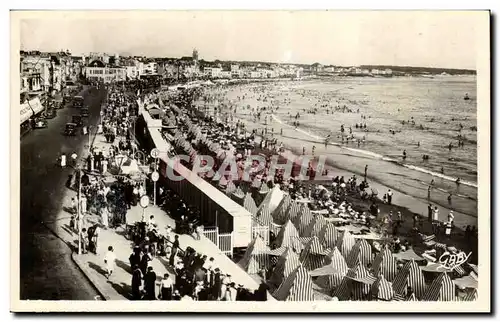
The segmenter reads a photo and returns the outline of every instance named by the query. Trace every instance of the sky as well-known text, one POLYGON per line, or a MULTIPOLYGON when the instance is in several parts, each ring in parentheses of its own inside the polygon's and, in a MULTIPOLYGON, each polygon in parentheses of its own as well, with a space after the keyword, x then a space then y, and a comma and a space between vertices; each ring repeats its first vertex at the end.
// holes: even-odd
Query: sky
POLYGON ((21 50, 57 51, 65 48, 78 55, 90 52, 100 52, 158 57, 174 57, 189 56, 196 47, 201 59, 212 60, 266 61, 266 62, 311 64, 317 62, 327 65, 389 65, 476 69, 476 60, 480 54, 476 45, 480 30, 479 24, 490 17, 480 12, 399 11, 186 11, 56 12, 46 11, 28 16, 20 22, 21 50))

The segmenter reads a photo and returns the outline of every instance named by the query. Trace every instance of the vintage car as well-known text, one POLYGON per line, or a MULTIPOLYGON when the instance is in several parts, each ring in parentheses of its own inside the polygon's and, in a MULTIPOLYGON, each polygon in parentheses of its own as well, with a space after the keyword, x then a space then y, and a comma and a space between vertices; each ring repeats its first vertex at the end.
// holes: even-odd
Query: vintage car
POLYGON ((87 108, 82 108, 80 114, 83 117, 89 117, 89 109, 87 108))
POLYGON ((83 96, 78 95, 73 97, 73 107, 80 108, 82 108, 84 105, 84 100, 83 96))
POLYGON ((45 111, 44 116, 47 119, 52 119, 56 117, 57 116, 57 112, 54 108, 50 108, 45 111))
POLYGON ((70 123, 73 123, 78 127, 82 126, 83 124, 82 116, 80 115, 73 115, 72 118, 72 122, 70 123))
POLYGON ((33 128, 35 129, 39 129, 46 128, 48 125, 48 123, 45 118, 39 117, 35 119, 33 119, 33 128))
POLYGON ((76 132, 77 125, 74 123, 67 123, 65 127, 64 134, 64 135, 68 136, 72 136, 76 135, 77 130, 76 132))

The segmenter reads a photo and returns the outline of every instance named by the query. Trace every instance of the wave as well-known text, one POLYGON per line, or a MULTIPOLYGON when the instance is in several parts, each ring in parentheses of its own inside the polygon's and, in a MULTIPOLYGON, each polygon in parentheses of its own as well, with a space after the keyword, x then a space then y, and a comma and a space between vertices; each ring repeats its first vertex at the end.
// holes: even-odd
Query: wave
MULTIPOLYGON (((409 164, 403 163, 396 159, 386 156, 370 151, 366 150, 347 147, 335 142, 329 142, 330 145, 338 146, 344 149, 361 154, 362 154, 388 162, 390 162, 409 169, 423 173, 429 174, 436 177, 446 180, 455 182, 457 178, 449 176, 439 173, 423 168, 409 164)), ((292 126, 284 122, 275 115, 271 113, 271 117, 277 122, 283 125, 294 128, 297 131, 317 140, 323 141, 327 138, 312 133, 304 130, 297 127, 292 126)), ((477 188, 477 183, 468 181, 461 181, 461 184, 477 188)))

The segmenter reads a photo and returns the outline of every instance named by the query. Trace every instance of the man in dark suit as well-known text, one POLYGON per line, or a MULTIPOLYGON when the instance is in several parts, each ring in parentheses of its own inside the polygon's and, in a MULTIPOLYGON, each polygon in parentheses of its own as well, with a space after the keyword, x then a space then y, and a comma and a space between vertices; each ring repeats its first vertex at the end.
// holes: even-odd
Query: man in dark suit
POLYGON ((214 300, 218 300, 220 297, 221 290, 221 286, 222 282, 219 268, 215 268, 214 274, 212 274, 213 276, 212 295, 214 299, 214 300))

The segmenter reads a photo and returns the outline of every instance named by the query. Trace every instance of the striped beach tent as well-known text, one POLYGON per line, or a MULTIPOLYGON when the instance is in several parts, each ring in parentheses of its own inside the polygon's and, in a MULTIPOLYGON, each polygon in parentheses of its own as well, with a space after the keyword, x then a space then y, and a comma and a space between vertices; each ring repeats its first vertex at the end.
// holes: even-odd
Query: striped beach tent
POLYGON ((427 301, 455 301, 455 286, 452 281, 448 274, 444 272, 439 275, 431 284, 427 289, 422 299, 422 300, 427 301))
POLYGON ((274 222, 278 224, 283 224, 286 222, 288 209, 290 205, 292 202, 290 195, 286 194, 283 198, 280 203, 272 213, 273 219, 274 217, 274 222))
POLYGON ((284 197, 283 191, 279 188, 278 184, 271 189, 269 191, 264 198, 264 199, 259 206, 259 211, 263 208, 265 207, 269 209, 271 214, 273 213, 280 204, 284 197))
POLYGON ((306 238, 305 233, 306 231, 311 222, 313 221, 314 217, 311 212, 302 212, 300 216, 295 217, 294 222, 295 226, 299 232, 299 235, 306 238))
POLYGON ((238 263, 239 266, 243 268, 246 272, 250 274, 254 274, 258 273, 262 269, 268 269, 270 264, 269 257, 267 253, 269 250, 268 246, 265 245, 264 240, 260 236, 256 236, 251 242, 248 247, 242 259, 238 263))
POLYGON ((350 252, 356 243, 356 241, 349 231, 345 230, 344 231, 340 231, 335 245, 339 250, 343 256, 347 259, 350 252))
POLYGON ((361 263, 363 265, 367 267, 373 262, 372 251, 371 247, 365 239, 359 239, 350 251, 348 256, 346 260, 348 267, 354 267, 357 263, 361 263))
POLYGON ((351 300, 359 301, 368 299, 371 288, 371 285, 375 282, 376 278, 370 275, 367 269, 362 265, 358 263, 355 267, 349 269, 349 270, 339 286, 332 294, 342 301, 351 300))
POLYGON ((327 248, 333 249, 335 247, 337 239, 338 239, 339 232, 336 228, 333 223, 327 223, 321 230, 319 234, 318 235, 319 238, 321 243, 327 248))
POLYGON ((301 205, 295 201, 293 199, 292 202, 291 202, 286 215, 287 220, 290 220, 295 223, 295 220, 296 218, 301 216, 301 205))
POLYGON ((243 200, 243 207, 253 215, 256 215, 257 213, 257 206, 254 200, 251 195, 251 193, 247 192, 243 200))
POLYGON ((235 201, 241 205, 242 205, 243 200, 245 196, 245 194, 241 188, 242 187, 237 187, 237 189, 231 194, 231 198, 235 201))
POLYGON ((305 246, 301 253, 299 259, 304 267, 309 271, 314 270, 323 266, 325 261, 325 255, 323 247, 318 239, 315 235, 305 246))
POLYGON ((281 228, 273 244, 273 248, 284 247, 295 247, 296 251, 300 251, 303 247, 298 239, 299 235, 297 230, 293 224, 289 220, 281 228))
POLYGON ((274 284, 272 285, 278 286, 289 276, 292 271, 300 265, 299 256, 291 248, 287 248, 283 254, 279 257, 269 279, 269 283, 274 284))
POLYGON ((413 259, 407 262, 403 267, 397 274, 394 279, 393 284, 393 288, 396 293, 406 296, 407 294, 407 288, 411 287, 417 298, 421 299, 425 291, 425 282, 423 274, 420 268, 413 259))
POLYGON ((392 255, 391 251, 387 245, 384 245, 380 252, 378 253, 373 262, 372 267, 376 276, 382 274, 387 281, 392 282, 397 274, 397 266, 396 261, 392 255))
POLYGON ((471 289, 471 290, 467 292, 463 298, 460 300, 465 301, 476 301, 478 298, 478 294, 477 289, 471 289))
POLYGON ((234 182, 230 181, 227 184, 226 189, 225 191, 227 195, 231 195, 232 193, 236 191, 236 184, 235 186, 234 182))
POLYGON ((282 301, 314 301, 313 284, 312 280, 307 271, 302 265, 300 265, 294 269, 278 288, 273 295, 277 300, 282 301))
POLYGON ((267 226, 271 225, 273 222, 273 217, 272 217, 270 209, 268 207, 264 207, 259 210, 257 214, 257 219, 262 225, 267 226))
POLYGON ((330 294, 341 284, 342 280, 345 276, 349 269, 345 260, 336 246, 326 257, 325 260, 326 265, 322 267, 311 272, 310 273, 311 276, 318 276, 317 284, 328 290, 330 294))
POLYGON ((319 214, 317 214, 309 224, 304 233, 304 236, 307 237, 320 236, 320 233, 322 230, 327 224, 327 222, 323 215, 319 214))
POLYGON ((388 301, 392 300, 392 299, 394 295, 394 291, 391 282, 387 281, 383 275, 379 275, 377 279, 373 284, 371 288, 371 294, 372 300, 383 300, 388 301))

